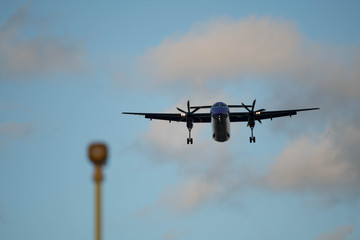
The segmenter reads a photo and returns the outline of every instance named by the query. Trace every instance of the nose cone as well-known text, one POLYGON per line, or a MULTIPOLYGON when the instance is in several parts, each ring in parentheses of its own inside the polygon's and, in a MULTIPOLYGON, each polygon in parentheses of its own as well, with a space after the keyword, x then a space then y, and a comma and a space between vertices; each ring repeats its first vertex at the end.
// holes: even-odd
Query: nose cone
POLYGON ((217 108, 213 110, 215 111, 212 111, 213 115, 227 115, 228 113, 228 109, 224 107, 220 107, 222 108, 217 108))
POLYGON ((218 107, 214 109, 212 109, 211 113, 212 117, 218 120, 219 121, 225 120, 228 116, 228 109, 225 107, 218 107))

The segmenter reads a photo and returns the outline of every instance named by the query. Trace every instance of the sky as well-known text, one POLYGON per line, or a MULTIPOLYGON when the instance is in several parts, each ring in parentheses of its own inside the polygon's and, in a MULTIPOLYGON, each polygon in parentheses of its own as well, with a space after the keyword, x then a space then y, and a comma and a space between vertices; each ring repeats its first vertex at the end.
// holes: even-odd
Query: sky
POLYGON ((109 149, 109 159, 104 169, 103 196, 103 239, 157 239, 161 240, 236 239, 352 240, 360 239, 360 149, 360 53, 360 2, 351 0, 335 1, 118 1, 40 1, 4 0, 0 11, 0 239, 90 239, 94 237, 94 200, 93 167, 88 159, 87 150, 90 143, 98 141, 105 142, 109 149), (146 112, 177 112, 176 106, 185 110, 188 99, 192 105, 210 105, 218 101, 234 104, 251 104, 256 99, 256 108, 270 110, 319 107, 320 111, 304 112, 295 116, 264 121, 255 127, 256 143, 249 143, 250 130, 245 123, 231 123, 231 139, 223 144, 212 140, 210 124, 195 124, 192 133, 194 145, 186 145, 188 134, 185 123, 152 121, 139 116, 121 115, 123 111, 146 112))

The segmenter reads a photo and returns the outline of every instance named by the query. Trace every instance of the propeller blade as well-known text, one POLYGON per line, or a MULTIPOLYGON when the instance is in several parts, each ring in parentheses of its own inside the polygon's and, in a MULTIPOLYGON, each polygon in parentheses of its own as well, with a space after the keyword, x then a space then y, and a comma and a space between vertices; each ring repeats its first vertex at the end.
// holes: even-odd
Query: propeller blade
POLYGON ((253 111, 255 106, 256 100, 255 98, 252 105, 252 110, 250 111, 253 111))
POLYGON ((192 114, 199 110, 201 108, 199 107, 195 108, 191 113, 192 114))
POLYGON ((242 102, 242 106, 247 110, 250 112, 250 109, 243 103, 242 102))
POLYGON ((190 100, 187 101, 187 107, 189 113, 190 111, 190 100))
POLYGON ((177 107, 177 110, 185 114, 187 114, 187 112, 177 107))
MULTIPOLYGON (((228 105, 229 108, 242 108, 245 106, 241 105, 228 105)), ((249 107, 251 107, 251 105, 246 105, 249 107)), ((192 108, 193 108, 193 107, 192 106, 192 108)))
POLYGON ((262 124, 261 120, 259 119, 256 120, 261 124, 262 124))
POLYGON ((256 112, 262 112, 267 110, 265 109, 260 109, 254 112, 258 113, 256 112))

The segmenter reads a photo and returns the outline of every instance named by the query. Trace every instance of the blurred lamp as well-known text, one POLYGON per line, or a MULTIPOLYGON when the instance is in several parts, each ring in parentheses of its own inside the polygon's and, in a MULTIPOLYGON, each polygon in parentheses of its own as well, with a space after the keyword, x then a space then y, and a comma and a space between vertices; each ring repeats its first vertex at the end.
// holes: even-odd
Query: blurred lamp
POLYGON ((94 143, 89 146, 89 157, 90 159, 95 165, 100 166, 105 164, 106 163, 107 153, 107 148, 105 144, 103 143, 94 143))

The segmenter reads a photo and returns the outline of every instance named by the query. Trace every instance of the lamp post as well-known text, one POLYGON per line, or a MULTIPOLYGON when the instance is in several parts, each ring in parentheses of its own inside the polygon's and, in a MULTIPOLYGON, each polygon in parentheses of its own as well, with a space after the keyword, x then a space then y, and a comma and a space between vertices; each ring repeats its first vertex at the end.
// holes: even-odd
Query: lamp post
POLYGON ((96 215, 95 224, 95 240, 101 240, 101 183, 103 179, 102 168, 102 166, 106 163, 107 155, 107 148, 105 144, 103 143, 94 143, 89 146, 89 157, 91 161, 95 166, 94 179, 96 187, 96 191, 95 196, 96 200, 95 207, 95 217, 96 215))

